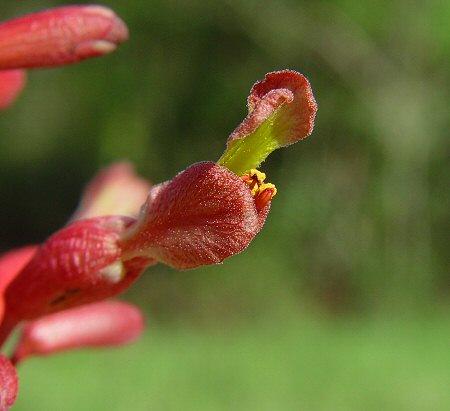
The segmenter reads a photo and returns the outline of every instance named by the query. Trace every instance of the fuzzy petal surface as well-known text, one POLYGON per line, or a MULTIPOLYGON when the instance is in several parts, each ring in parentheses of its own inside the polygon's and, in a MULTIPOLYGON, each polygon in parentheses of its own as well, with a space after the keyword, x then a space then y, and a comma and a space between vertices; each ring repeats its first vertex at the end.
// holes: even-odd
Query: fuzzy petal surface
POLYGON ((201 162, 193 165, 176 176, 173 180, 153 187, 146 203, 136 224, 132 225, 121 237, 120 242, 124 260, 138 256, 147 256, 179 269, 185 269, 205 265, 216 264, 246 248, 263 225, 268 212, 268 206, 258 213, 251 192, 241 179, 227 169, 210 162, 201 162))
POLYGON ((105 217, 77 221, 54 234, 40 247, 33 257, 8 286, 4 294, 5 308, 4 317, 0 327, 0 345, 5 340, 18 322, 37 318, 61 310, 110 298, 124 291, 137 279, 144 269, 155 261, 144 257, 132 259, 126 262, 121 262, 121 251, 117 241, 120 235, 133 220, 125 217, 105 217))
POLYGON ((310 135, 313 129, 317 106, 308 79, 299 73, 291 70, 284 70, 266 74, 265 79, 254 84, 248 98, 248 106, 249 114, 230 136, 227 142, 227 149, 217 163, 240 175, 251 169, 257 168, 266 158, 272 152, 277 149, 294 143, 310 135))

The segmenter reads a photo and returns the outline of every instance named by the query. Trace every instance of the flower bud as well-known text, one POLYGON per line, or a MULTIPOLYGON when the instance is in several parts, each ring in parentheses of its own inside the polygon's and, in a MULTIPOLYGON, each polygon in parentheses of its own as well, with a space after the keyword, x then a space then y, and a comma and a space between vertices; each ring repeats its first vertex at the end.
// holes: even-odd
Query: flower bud
POLYGON ((101 56, 108 54, 116 49, 117 45, 128 38, 128 30, 123 21, 111 10, 105 7, 96 5, 84 5, 82 6, 67 6, 47 10, 10 20, 0 24, 0 69, 48 67, 74 63, 87 58, 101 56))

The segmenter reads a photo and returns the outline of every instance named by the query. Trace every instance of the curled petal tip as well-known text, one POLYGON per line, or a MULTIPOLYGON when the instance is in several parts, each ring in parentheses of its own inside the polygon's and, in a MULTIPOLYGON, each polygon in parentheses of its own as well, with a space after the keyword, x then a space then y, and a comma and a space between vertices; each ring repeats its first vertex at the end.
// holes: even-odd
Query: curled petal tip
MULTIPOLYGON (((278 139, 281 146, 285 146, 293 143, 310 135, 314 127, 314 122, 317 109, 317 104, 313 95, 310 84, 307 78, 298 72, 291 70, 274 71, 265 75, 265 79, 254 84, 248 98, 249 114, 248 120, 252 117, 253 112, 261 106, 266 108, 267 111, 261 110, 264 114, 270 115, 284 103, 286 103, 285 107, 282 111, 277 119, 280 128, 278 131, 279 135, 278 139)), ((239 134, 239 127, 232 135, 239 134)), ((261 116, 260 122, 266 120, 261 116)))
POLYGON ((26 75, 25 71, 17 69, 19 70, 10 70, 0 71, 0 111, 5 109, 9 107, 16 99, 21 92, 25 84, 26 80, 26 75))
POLYGON ((128 38, 128 30, 124 22, 111 10, 102 6, 66 6, 47 10, 17 18, 0 24, 0 69, 46 67, 73 63, 87 58, 105 55, 115 50, 116 46, 128 38))
POLYGON ((309 81, 300 73, 290 70, 285 70, 268 73, 265 79, 254 84, 248 98, 248 104, 249 114, 230 136, 227 142, 227 149, 217 163, 228 168, 237 174, 241 174, 253 168, 257 168, 266 158, 270 153, 277 149, 291 144, 310 135, 313 129, 317 105, 312 92, 309 81))

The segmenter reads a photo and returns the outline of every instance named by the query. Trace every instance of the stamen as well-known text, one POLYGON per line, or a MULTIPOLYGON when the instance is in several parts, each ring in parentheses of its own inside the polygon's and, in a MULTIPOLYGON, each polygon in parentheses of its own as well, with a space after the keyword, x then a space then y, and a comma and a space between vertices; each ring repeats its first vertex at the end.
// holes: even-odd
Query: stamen
POLYGON ((258 211, 262 210, 267 204, 269 202, 270 202, 277 192, 276 186, 270 183, 267 183, 260 186, 258 193, 255 198, 255 206, 257 210, 258 211))
POLYGON ((276 195, 277 189, 273 184, 269 183, 263 183, 266 177, 265 173, 263 173, 255 169, 251 169, 244 174, 240 178, 248 185, 255 200, 255 206, 258 211, 262 210, 271 199, 276 195))
POLYGON ((265 173, 263 173, 255 169, 248 170, 245 174, 240 177, 249 187, 252 193, 252 196, 256 197, 255 196, 266 177, 265 173))

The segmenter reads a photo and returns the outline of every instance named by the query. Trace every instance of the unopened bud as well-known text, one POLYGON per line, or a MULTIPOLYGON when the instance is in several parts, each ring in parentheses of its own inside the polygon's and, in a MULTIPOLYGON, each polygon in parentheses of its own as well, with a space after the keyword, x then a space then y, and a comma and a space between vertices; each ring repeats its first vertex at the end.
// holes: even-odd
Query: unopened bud
POLYGON ((102 6, 91 6, 68 6, 51 9, 10 20, 0 24, 0 69, 48 67, 74 63, 87 58, 100 56, 111 53, 117 45, 128 38, 128 31, 124 22, 111 10, 102 6))

